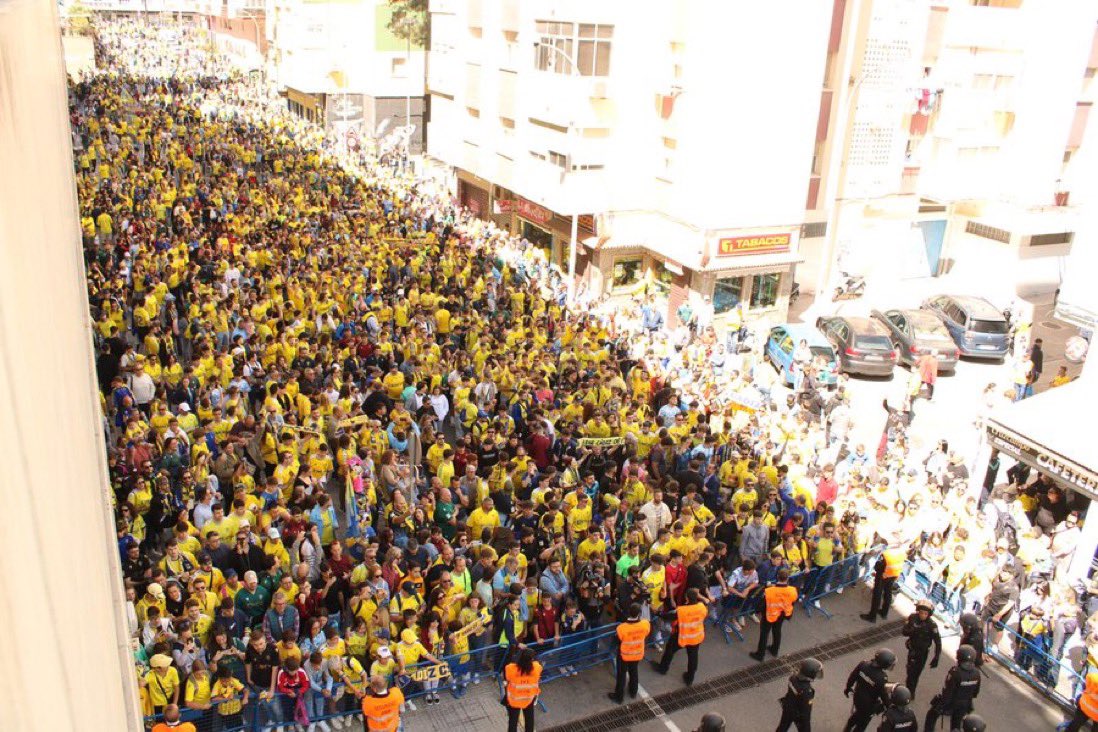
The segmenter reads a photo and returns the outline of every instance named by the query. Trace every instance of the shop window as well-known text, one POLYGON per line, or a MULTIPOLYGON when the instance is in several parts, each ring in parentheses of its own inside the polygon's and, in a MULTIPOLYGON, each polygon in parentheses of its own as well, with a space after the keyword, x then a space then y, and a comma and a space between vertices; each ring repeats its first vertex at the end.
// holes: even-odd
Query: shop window
POLYGON ((777 302, 781 279, 781 274, 777 273, 755 275, 752 279, 750 306, 753 309, 763 309, 773 307, 777 302))
POLYGON ((713 298, 714 313, 718 315, 732 310, 741 302, 743 293, 744 283, 744 277, 719 278, 715 284, 713 298))
POLYGON ((636 258, 619 259, 614 262, 612 282, 614 288, 620 288, 629 287, 636 284, 641 280, 643 273, 643 261, 640 257, 636 258))
POLYGON ((652 290, 655 295, 663 297, 669 297, 670 291, 675 275, 673 272, 665 267, 660 267, 652 283, 652 290))

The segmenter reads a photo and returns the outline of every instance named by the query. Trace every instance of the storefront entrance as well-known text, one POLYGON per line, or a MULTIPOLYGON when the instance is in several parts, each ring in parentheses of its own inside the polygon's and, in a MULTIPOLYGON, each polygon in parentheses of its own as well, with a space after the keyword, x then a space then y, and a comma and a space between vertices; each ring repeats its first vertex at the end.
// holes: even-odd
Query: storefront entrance
POLYGON ((553 238, 552 233, 547 230, 524 219, 520 219, 520 233, 522 237, 543 251, 547 262, 553 263, 553 238))

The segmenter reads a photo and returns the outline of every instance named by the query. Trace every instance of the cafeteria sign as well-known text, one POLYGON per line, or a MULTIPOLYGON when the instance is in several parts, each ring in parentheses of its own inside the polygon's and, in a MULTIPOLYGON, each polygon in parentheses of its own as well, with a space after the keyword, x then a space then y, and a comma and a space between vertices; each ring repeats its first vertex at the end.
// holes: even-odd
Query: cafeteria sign
POLYGON ((785 252, 789 251, 791 240, 791 233, 789 233, 720 238, 716 256, 731 256, 785 252))
POLYGON ((1078 489, 1093 498, 1098 494, 1098 475, 1082 466, 1059 456, 1012 432, 1003 429, 993 423, 987 426, 987 432, 991 442, 994 446, 1006 452, 1018 460, 1052 476, 1057 479, 1078 489))

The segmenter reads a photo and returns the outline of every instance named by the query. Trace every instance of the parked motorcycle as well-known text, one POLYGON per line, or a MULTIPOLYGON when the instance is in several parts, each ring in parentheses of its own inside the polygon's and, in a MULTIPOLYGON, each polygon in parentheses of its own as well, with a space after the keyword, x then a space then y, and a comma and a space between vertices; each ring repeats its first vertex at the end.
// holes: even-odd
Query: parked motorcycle
POLYGON ((860 297, 864 294, 865 286, 865 278, 861 275, 853 275, 842 271, 839 285, 835 289, 833 297, 834 301, 849 299, 854 299, 860 297))

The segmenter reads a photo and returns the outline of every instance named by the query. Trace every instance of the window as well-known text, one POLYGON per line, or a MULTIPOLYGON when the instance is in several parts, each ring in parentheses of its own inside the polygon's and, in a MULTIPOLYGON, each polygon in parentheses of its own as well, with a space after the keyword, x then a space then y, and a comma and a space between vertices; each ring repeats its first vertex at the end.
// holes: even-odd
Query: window
POLYGON ((769 308, 775 305, 777 301, 781 278, 781 273, 767 273, 753 276, 752 281, 750 304, 751 309, 760 309, 769 308))
POLYGON ((734 309, 742 300, 744 281, 743 277, 720 278, 715 282, 713 298, 714 314, 718 315, 734 309))
POLYGON ((537 21, 537 30, 539 37, 537 50, 536 65, 537 69, 543 71, 549 71, 560 74, 572 74, 571 60, 573 56, 575 24, 568 23, 537 21))
POLYGON ((548 159, 550 163, 562 169, 567 169, 568 159, 566 155, 555 151, 548 151, 548 159))
POLYGON ((568 75, 575 73, 586 76, 609 76, 611 45, 613 26, 600 24, 579 24, 563 22, 538 21, 536 25, 538 36, 538 42, 535 63, 538 70, 568 75))
POLYGON ((610 55, 611 48, 610 43, 613 33, 613 25, 579 24, 579 54, 576 60, 581 74, 587 76, 596 76, 603 77, 609 75, 610 55))
POLYGON ((619 288, 631 286, 639 282, 643 271, 643 261, 640 257, 636 258, 619 259, 615 261, 613 271, 612 283, 614 288, 619 288))

